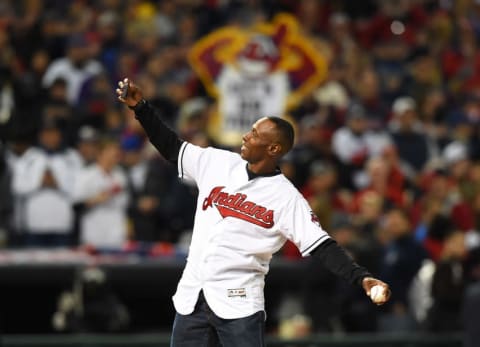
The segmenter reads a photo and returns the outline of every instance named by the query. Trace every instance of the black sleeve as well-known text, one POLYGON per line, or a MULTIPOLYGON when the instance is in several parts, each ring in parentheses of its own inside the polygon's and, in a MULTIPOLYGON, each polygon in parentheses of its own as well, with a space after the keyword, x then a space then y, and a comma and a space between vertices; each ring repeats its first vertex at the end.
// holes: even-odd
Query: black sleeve
POLYGON ((311 255, 315 257, 321 261, 325 268, 332 272, 334 274, 342 278, 352 284, 357 284, 361 285, 362 281, 365 277, 372 277, 368 270, 354 262, 352 258, 345 252, 343 248, 338 245, 336 241, 332 239, 328 239, 312 251, 311 255))
POLYGON ((174 131, 167 126, 161 119, 159 112, 146 101, 142 99, 136 106, 131 108, 134 110, 136 119, 138 120, 144 129, 150 141, 165 159, 176 165, 180 148, 183 142, 174 131))

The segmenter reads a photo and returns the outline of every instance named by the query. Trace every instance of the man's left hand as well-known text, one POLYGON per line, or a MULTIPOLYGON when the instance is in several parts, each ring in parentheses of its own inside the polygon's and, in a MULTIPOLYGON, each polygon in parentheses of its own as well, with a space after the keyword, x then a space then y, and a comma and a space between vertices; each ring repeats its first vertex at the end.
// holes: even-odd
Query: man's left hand
POLYGON ((391 295, 391 291, 388 285, 384 282, 375 278, 371 277, 365 277, 362 281, 362 286, 367 294, 376 305, 381 305, 387 302, 391 295))

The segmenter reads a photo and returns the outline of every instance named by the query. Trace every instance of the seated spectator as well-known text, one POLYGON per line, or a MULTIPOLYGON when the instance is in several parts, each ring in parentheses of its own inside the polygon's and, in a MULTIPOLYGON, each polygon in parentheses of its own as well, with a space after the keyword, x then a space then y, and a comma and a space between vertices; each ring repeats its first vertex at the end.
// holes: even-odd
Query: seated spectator
POLYGON ((46 120, 42 126, 38 136, 40 148, 36 151, 24 152, 30 156, 26 162, 19 158, 13 169, 13 190, 22 203, 17 207, 23 218, 24 245, 34 247, 47 247, 70 246, 72 242, 72 235, 74 219, 72 207, 72 189, 76 173, 80 166, 78 154, 69 148, 63 147, 61 130, 55 120, 46 120))
POLYGON ((301 190, 302 195, 306 198, 315 214, 319 219, 320 223, 325 230, 329 230, 336 211, 346 210, 345 202, 341 200, 341 195, 337 193, 336 187, 337 181, 337 174, 335 168, 331 163, 324 161, 316 161, 311 164, 310 175, 305 186, 301 190))
POLYGON ((78 131, 76 144, 76 148, 80 156, 83 166, 87 166, 94 163, 97 157, 100 138, 99 132, 94 128, 90 126, 86 125, 81 127, 78 131))
POLYGON ((364 107, 369 129, 382 129, 386 125, 388 117, 388 107, 382 97, 382 93, 379 75, 377 71, 367 65, 359 74, 358 80, 354 87, 360 104, 364 107))
MULTIPOLYGON (((137 241, 152 242, 160 241, 169 242, 176 242, 187 223, 179 218, 178 212, 179 208, 178 203, 182 195, 173 193, 178 184, 175 173, 161 158, 156 155, 150 158, 146 156, 143 139, 136 135, 125 135, 121 142, 121 146, 124 152, 123 163, 128 179, 128 189, 130 197, 128 208, 128 215, 131 221, 133 238, 137 241)), ((188 203, 184 201, 186 209, 188 203)))
POLYGON ((8 236, 8 241, 9 247, 18 247, 23 245, 23 239, 25 231, 25 221, 23 217, 24 202, 23 197, 27 190, 22 183, 31 184, 40 179, 36 174, 35 169, 29 173, 27 169, 41 153, 40 149, 32 145, 37 135, 30 126, 21 126, 19 121, 11 122, 10 131, 10 135, 7 143, 7 147, 5 153, 6 162, 11 173, 11 191, 13 199, 13 214, 11 224, 11 230, 8 236))
POLYGON ((310 167, 313 162, 317 160, 328 160, 333 159, 330 152, 330 137, 325 129, 324 124, 320 118, 312 115, 304 117, 300 122, 298 130, 299 134, 297 137, 299 141, 285 157, 281 168, 285 175, 293 182, 296 187, 300 188, 306 184, 310 171, 310 167))
POLYGON ((382 331, 410 331, 415 329, 414 321, 409 311, 407 296, 409 287, 412 280, 418 271, 426 254, 423 248, 414 241, 412 229, 406 214, 402 209, 394 208, 386 213, 381 232, 385 234, 383 237, 385 243, 384 250, 384 254, 380 271, 382 278, 388 279, 391 285, 392 291, 396 293, 390 302, 386 305, 379 321, 379 329, 382 331))
POLYGON ((349 106, 346 115, 346 125, 338 129, 333 133, 332 142, 332 152, 340 162, 339 175, 339 180, 340 184, 353 190, 359 188, 364 184, 363 179, 363 167, 369 157, 381 154, 387 148, 391 146, 391 140, 388 134, 378 129, 372 130, 369 124, 368 114, 362 104, 353 101, 349 106))
POLYGON ((404 208, 408 206, 409 200, 403 188, 401 179, 397 179, 396 174, 389 165, 390 164, 381 157, 375 157, 368 160, 366 164, 366 177, 368 184, 361 190, 355 194, 352 208, 354 211, 358 210, 358 199, 360 199, 363 194, 371 192, 376 192, 384 201, 385 208, 395 207, 404 208))
POLYGON ((417 108, 415 100, 410 97, 398 97, 392 105, 392 112, 393 116, 389 124, 392 137, 398 151, 399 157, 404 162, 402 166, 406 168, 406 172, 408 176, 414 178, 420 174, 426 167, 429 162, 434 159, 437 154, 437 149, 434 143, 431 142, 424 131, 421 123, 417 118, 417 108))
POLYGON ((77 106, 79 99, 82 86, 85 81, 89 78, 100 73, 103 69, 101 65, 98 61, 92 59, 91 55, 91 51, 88 46, 89 44, 84 36, 78 34, 70 37, 68 42, 66 56, 52 61, 43 77, 43 87, 50 87, 58 78, 62 78, 66 81, 67 89, 67 100, 71 106, 77 106))
POLYGON ((363 238, 368 239, 373 239, 377 237, 376 235, 379 222, 385 210, 385 200, 383 196, 377 192, 372 190, 373 191, 365 191, 355 197, 355 211, 352 217, 352 222, 360 232, 363 238))
POLYGON ((447 145, 442 153, 442 157, 445 163, 447 174, 448 172, 451 182, 452 205, 451 216, 452 220, 457 228, 466 231, 472 229, 474 226, 474 215, 470 201, 470 196, 472 192, 472 186, 470 183, 470 179, 469 174, 472 163, 470 159, 467 145, 459 141, 454 141, 447 145))
POLYGON ((81 206, 80 227, 80 244, 85 245, 90 245, 97 248, 120 248, 127 239, 127 216, 126 211, 128 202, 127 177, 119 165, 121 150, 117 141, 109 139, 103 141, 95 164, 80 170, 74 189, 74 201, 81 206))

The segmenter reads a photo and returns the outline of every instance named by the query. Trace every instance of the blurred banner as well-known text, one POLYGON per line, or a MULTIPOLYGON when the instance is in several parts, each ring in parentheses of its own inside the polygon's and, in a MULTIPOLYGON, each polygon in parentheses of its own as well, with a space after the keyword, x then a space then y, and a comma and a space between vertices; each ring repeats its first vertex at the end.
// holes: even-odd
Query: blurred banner
POLYGON ((285 117, 287 112, 297 105, 325 79, 327 72, 327 61, 316 47, 315 42, 304 35, 294 17, 286 14, 277 14, 270 23, 260 23, 248 29, 232 26, 221 28, 200 39, 192 48, 189 55, 190 63, 211 95, 217 99, 217 112, 212 117, 209 123, 209 132, 213 139, 223 146, 236 146, 240 144, 242 134, 248 131, 256 120, 264 116, 272 116, 285 117))

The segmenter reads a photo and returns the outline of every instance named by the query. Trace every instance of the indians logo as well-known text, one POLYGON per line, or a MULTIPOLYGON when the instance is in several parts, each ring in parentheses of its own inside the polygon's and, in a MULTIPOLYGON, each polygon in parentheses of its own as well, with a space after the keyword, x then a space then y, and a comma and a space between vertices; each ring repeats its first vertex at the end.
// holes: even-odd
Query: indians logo
POLYGON ((300 25, 292 15, 280 12, 271 21, 258 23, 250 27, 228 26, 220 28, 203 37, 193 45, 188 54, 190 64, 211 96, 217 100, 215 111, 209 116, 208 133, 219 143, 226 146, 236 146, 241 143, 242 135, 249 130, 252 124, 264 115, 288 116, 289 111, 298 106, 310 93, 314 91, 327 76, 328 66, 328 50, 322 50, 319 43, 303 34, 300 25))
POLYGON ((203 210, 215 206, 223 218, 230 217, 234 217, 268 229, 272 228, 274 224, 274 211, 266 208, 251 201, 247 201, 247 195, 240 193, 232 194, 222 191, 224 187, 222 185, 217 187, 213 188, 208 197, 205 198, 202 206, 203 210))

